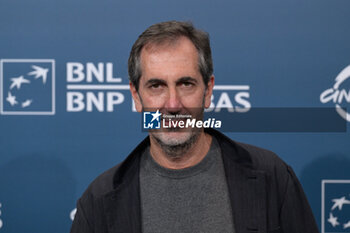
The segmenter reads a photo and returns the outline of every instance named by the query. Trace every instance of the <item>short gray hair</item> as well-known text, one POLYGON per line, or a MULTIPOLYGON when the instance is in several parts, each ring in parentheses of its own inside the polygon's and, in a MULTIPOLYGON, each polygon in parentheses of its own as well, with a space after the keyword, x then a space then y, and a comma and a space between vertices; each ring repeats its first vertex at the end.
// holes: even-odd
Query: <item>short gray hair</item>
POLYGON ((183 36, 189 39, 197 49, 198 53, 198 66, 205 85, 207 86, 210 78, 213 73, 213 64, 212 60, 209 36, 206 32, 194 28, 193 24, 189 22, 171 21, 164 22, 155 24, 146 29, 138 38, 132 47, 128 61, 128 70, 130 82, 135 86, 136 90, 138 90, 140 78, 142 74, 140 57, 142 49, 147 45, 152 44, 157 45, 166 42, 173 42, 183 36))

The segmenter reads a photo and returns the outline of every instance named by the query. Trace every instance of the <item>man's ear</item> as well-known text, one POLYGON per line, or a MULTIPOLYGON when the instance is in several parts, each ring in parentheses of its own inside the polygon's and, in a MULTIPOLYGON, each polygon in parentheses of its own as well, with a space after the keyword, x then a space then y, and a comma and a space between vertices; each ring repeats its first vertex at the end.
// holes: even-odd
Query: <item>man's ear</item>
POLYGON ((142 112, 142 106, 140 97, 138 91, 137 91, 135 86, 130 82, 129 81, 130 91, 135 104, 135 109, 136 107, 137 112, 142 112))
POLYGON ((204 106, 205 108, 209 108, 211 103, 211 98, 212 94, 215 81, 215 79, 214 75, 212 75, 209 80, 208 83, 205 94, 205 99, 204 106))

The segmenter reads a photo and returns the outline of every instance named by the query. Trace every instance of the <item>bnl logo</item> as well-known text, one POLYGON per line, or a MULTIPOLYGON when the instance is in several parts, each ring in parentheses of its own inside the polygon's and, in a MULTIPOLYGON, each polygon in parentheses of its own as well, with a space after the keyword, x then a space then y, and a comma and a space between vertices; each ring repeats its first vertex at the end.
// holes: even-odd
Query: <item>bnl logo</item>
POLYGON ((51 115, 55 114, 55 61, 51 59, 2 59, 0 62, 1 75, 0 73, 0 113, 6 115, 51 115))
POLYGON ((160 129, 160 120, 161 112, 160 114, 158 109, 156 112, 143 112, 143 129, 160 129))
POLYGON ((350 232, 350 180, 322 180, 322 233, 331 233, 350 232))

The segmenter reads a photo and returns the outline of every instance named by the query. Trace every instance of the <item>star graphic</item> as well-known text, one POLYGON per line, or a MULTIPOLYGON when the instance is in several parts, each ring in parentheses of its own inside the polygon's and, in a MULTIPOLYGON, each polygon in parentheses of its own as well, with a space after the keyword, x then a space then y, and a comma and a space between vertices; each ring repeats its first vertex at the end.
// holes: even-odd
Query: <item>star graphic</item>
POLYGON ((153 117, 151 121, 152 122, 160 116, 161 116, 161 112, 160 114, 158 109, 157 112, 150 115, 154 116, 153 117))
POLYGON ((22 103, 22 108, 24 108, 30 106, 33 100, 28 100, 30 99, 27 100, 23 102, 22 103))
POLYGON ((345 229, 350 228, 350 221, 346 222, 348 223, 343 224, 343 229, 345 229))
POLYGON ((8 93, 8 97, 7 95, 6 101, 8 101, 11 105, 12 106, 18 103, 16 100, 16 98, 17 97, 13 96, 12 95, 9 91, 8 93))
POLYGON ((340 211, 341 209, 342 211, 342 206, 345 204, 350 204, 350 202, 348 199, 347 201, 344 195, 343 197, 336 199, 332 199, 332 202, 334 202, 334 204, 331 209, 332 210, 333 210, 338 207, 340 211))
POLYGON ((41 77, 42 77, 43 82, 45 85, 47 77, 47 72, 48 74, 49 69, 40 67, 41 66, 32 65, 32 69, 33 67, 34 71, 28 73, 28 75, 35 75, 35 79, 37 79, 41 77))
POLYGON ((23 78, 23 76, 21 76, 17 77, 11 78, 12 82, 10 88, 10 89, 14 89, 12 88, 17 87, 17 89, 21 89, 20 88, 23 83, 30 83, 30 81, 26 79, 23 78))
POLYGON ((333 216, 333 215, 331 212, 330 215, 328 219, 326 220, 334 227, 335 227, 340 224, 339 223, 337 220, 338 218, 333 216))

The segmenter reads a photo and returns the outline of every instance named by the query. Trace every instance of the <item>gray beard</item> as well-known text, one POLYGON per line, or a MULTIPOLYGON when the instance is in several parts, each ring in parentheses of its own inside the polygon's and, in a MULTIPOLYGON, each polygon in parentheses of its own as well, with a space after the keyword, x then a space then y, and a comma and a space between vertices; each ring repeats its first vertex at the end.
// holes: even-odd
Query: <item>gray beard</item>
POLYGON ((194 132, 188 140, 182 143, 181 143, 175 145, 171 145, 164 143, 161 139, 154 135, 151 136, 157 141, 161 148, 166 154, 170 159, 176 160, 181 159, 186 152, 194 145, 198 138, 200 134, 200 130, 196 130, 192 132, 194 132))
MULTIPOLYGON (((164 143, 161 139, 156 136, 156 134, 150 135, 151 136, 155 139, 162 149, 170 159, 176 160, 181 159, 186 152, 194 145, 198 138, 200 134, 200 130, 197 129, 197 130, 192 131, 194 132, 188 140, 182 143, 180 143, 176 145, 171 145, 164 143)), ((203 119, 204 109, 205 96, 203 96, 202 104, 201 108, 202 110, 198 119, 203 119)), ((145 108, 141 97, 139 95, 143 110, 144 112, 145 108)), ((174 129, 174 131, 176 130, 178 129, 174 129)), ((206 88, 205 91, 206 93, 206 88)))

